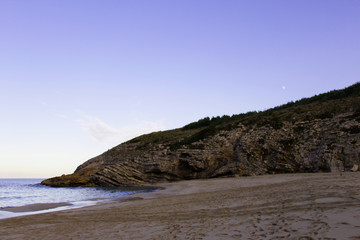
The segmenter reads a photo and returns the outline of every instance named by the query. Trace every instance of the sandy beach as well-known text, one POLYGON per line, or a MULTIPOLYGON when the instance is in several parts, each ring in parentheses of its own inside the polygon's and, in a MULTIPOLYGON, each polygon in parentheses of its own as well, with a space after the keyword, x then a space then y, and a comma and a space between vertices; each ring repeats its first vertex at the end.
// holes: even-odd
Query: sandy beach
POLYGON ((158 184, 165 189, 150 193, 137 194, 121 199, 117 202, 70 210, 0 220, 0 239, 360 239, 360 172, 354 173, 345 173, 341 176, 335 173, 270 175, 264 176, 183 181, 179 182, 158 184))

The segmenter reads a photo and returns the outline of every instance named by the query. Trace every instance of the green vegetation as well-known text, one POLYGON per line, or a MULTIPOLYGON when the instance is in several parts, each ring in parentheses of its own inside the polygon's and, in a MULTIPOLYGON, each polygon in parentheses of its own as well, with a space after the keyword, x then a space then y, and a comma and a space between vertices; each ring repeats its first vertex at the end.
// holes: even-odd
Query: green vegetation
MULTIPOLYGON (((206 117, 196 122, 191 123, 181 128, 167 131, 152 133, 138 137, 129 141, 129 143, 138 143, 138 149, 143 149, 154 143, 160 143, 173 149, 177 149, 184 145, 191 148, 201 148, 201 145, 192 146, 191 144, 216 134, 223 130, 230 130, 236 128, 241 124, 247 127, 253 127, 257 128, 265 126, 270 126, 275 129, 281 129, 285 122, 310 121, 317 119, 326 119, 345 112, 353 111, 353 118, 360 122, 360 82, 349 87, 341 90, 334 90, 327 93, 316 95, 310 98, 305 98, 279 106, 260 112, 250 112, 230 116, 226 115, 219 117, 206 117)), ((352 133, 356 133, 360 130, 355 128, 348 131, 352 133)), ((286 147, 290 145, 292 141, 281 143, 286 147)), ((300 132, 304 130, 299 126, 294 130, 300 132)))

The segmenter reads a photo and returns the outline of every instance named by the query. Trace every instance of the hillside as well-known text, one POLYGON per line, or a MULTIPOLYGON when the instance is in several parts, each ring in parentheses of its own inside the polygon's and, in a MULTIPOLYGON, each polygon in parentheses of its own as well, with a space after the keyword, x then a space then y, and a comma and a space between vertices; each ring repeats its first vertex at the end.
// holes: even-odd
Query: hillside
POLYGON ((141 185, 163 181, 173 181, 185 179, 210 178, 224 176, 252 175, 282 173, 309 172, 327 172, 337 169, 349 170, 360 163, 360 82, 344 89, 337 90, 292 102, 261 112, 250 112, 243 114, 202 119, 178 129, 156 132, 140 136, 117 146, 102 154, 87 161, 81 165, 71 174, 44 180, 41 184, 53 186, 124 186, 141 185))

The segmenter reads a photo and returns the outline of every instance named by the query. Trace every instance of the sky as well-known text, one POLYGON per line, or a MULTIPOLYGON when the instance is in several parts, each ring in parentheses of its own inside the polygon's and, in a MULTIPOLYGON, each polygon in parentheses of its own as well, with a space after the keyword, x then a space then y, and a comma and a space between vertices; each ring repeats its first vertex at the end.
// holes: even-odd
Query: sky
POLYGON ((260 111, 292 101, 336 89, 344 88, 360 81, 360 0, 270 0, 216 0, 177 0, 171 1, 151 0, 104 0, 67 0, 59 1, 37 0, 0 0, 0 178, 45 178, 73 172, 78 165, 131 138, 150 132, 178 128, 204 117, 238 114, 250 111, 260 111))

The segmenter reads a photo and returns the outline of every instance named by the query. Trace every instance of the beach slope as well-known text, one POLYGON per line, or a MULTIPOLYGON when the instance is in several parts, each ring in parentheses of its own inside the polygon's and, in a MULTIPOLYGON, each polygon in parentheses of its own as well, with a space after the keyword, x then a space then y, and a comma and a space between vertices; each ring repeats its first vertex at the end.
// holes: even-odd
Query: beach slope
POLYGON ((332 173, 267 175, 263 176, 184 181, 171 183, 159 184, 165 189, 150 193, 132 195, 125 200, 120 198, 117 202, 72 210, 0 220, 0 239, 321 239, 360 239, 360 172, 348 172, 343 175, 332 173))

